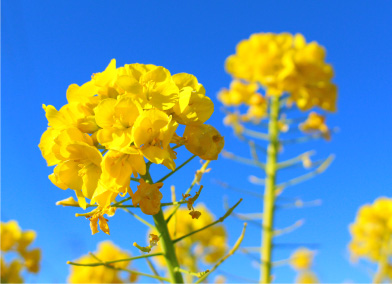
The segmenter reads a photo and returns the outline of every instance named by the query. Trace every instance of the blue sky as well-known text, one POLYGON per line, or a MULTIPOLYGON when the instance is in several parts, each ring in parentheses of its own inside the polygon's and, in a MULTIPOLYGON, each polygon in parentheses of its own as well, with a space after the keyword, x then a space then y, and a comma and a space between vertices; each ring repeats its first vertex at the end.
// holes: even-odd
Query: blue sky
MULTIPOLYGON (((256 32, 280 32, 303 33, 309 42, 315 40, 327 48, 329 62, 333 64, 336 75, 334 82, 339 86, 338 112, 328 117, 329 124, 341 128, 330 143, 321 141, 287 149, 284 157, 290 157, 310 149, 317 149, 317 157, 325 157, 330 153, 336 153, 336 160, 326 173, 308 182, 288 189, 286 195, 290 197, 301 197, 305 200, 322 199, 323 205, 319 207, 278 212, 277 226, 284 227, 303 217, 306 221, 304 227, 276 241, 283 243, 316 243, 318 251, 315 269, 323 282, 364 282, 370 280, 364 271, 350 263, 346 248, 349 241, 348 224, 353 221, 358 207, 380 196, 391 196, 391 119, 392 37, 391 24, 392 3, 387 1, 269 1, 41 1, 4 0, 2 4, 2 20, 1 175, 1 221, 17 219, 23 229, 34 229, 39 233, 35 245, 43 249, 43 261, 41 274, 27 278, 31 282, 65 282, 69 269, 65 262, 95 249, 99 240, 110 239, 135 254, 139 253, 130 245, 135 241, 143 243, 147 229, 121 211, 110 221, 111 237, 100 233, 91 237, 87 220, 74 217, 75 209, 55 207, 55 201, 71 196, 72 192, 59 190, 47 178, 53 169, 48 168, 37 147, 41 135, 47 124, 41 104, 51 104, 58 108, 66 103, 65 91, 70 83, 82 84, 88 80, 92 73, 102 71, 112 58, 116 58, 119 66, 128 63, 150 63, 166 67, 173 73, 186 72, 196 75, 214 101, 216 110, 209 123, 217 127, 226 138, 226 149, 248 157, 247 147, 240 143, 222 123, 223 114, 215 94, 223 87, 228 87, 231 77, 223 69, 225 58, 234 52, 236 43, 256 32)), ((254 190, 262 190, 245 182, 249 174, 260 175, 257 169, 244 167, 222 158, 212 164, 213 170, 204 180, 205 187, 201 199, 218 216, 224 214, 222 203, 223 195, 227 195, 231 205, 243 196, 244 200, 237 212, 256 212, 261 210, 261 200, 219 188, 212 180, 217 179, 254 190)), ((248 257, 238 253, 222 265, 221 270, 256 280, 259 274, 248 257)), ((180 189, 187 187, 200 163, 194 160, 178 178, 168 180, 180 189)), ((260 228, 250 226, 243 245, 256 247, 260 241, 260 228)), ((228 218, 230 243, 234 243, 243 225, 237 220, 228 218)), ((292 282, 295 274, 289 267, 277 268, 277 282, 292 282)), ((288 256, 293 248, 282 247, 274 254, 277 260, 288 256)), ((134 267, 147 271, 145 262, 133 262, 134 267)), ((294 171, 283 176, 291 177, 301 172, 294 171)), ((238 278, 228 277, 229 282, 240 282, 238 278)), ((178 160, 185 160, 188 156, 184 153, 178 160)), ((155 173, 157 178, 165 173, 155 173)))

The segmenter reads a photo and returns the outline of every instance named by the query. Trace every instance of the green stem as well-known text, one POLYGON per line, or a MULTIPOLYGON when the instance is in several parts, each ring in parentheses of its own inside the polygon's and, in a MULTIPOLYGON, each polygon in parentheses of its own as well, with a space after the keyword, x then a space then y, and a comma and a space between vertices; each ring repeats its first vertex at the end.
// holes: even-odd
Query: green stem
MULTIPOLYGON (((181 272, 177 270, 179 268, 179 264, 177 258, 175 250, 174 243, 171 238, 168 229, 166 221, 165 221, 162 209, 155 215, 153 215, 154 222, 157 229, 161 237, 161 241, 162 247, 164 254, 163 254, 165 258, 172 283, 184 283, 184 281, 181 272)), ((147 171, 146 175, 143 177, 147 183, 153 183, 150 173, 147 171)))
POLYGON ((274 219, 275 204, 276 174, 278 169, 277 164, 277 159, 279 147, 279 127, 278 123, 279 117, 279 96, 272 96, 270 103, 269 123, 268 130, 269 144, 267 150, 267 160, 265 172, 266 172, 266 182, 264 196, 263 219, 261 254, 261 270, 260 283, 270 283, 271 281, 272 255, 274 219))

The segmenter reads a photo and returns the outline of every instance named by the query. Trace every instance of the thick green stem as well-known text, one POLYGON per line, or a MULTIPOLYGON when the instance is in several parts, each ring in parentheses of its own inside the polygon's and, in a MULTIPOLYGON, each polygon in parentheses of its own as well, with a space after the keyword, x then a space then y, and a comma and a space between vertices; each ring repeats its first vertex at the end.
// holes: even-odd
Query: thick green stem
POLYGON ((272 96, 270 103, 269 124, 268 128, 269 140, 269 144, 267 150, 267 160, 265 172, 266 172, 266 179, 264 196, 263 219, 262 235, 261 256, 261 270, 260 283, 271 283, 272 253, 273 237, 275 202, 276 174, 278 169, 277 164, 277 159, 279 147, 279 127, 278 123, 279 117, 279 96, 272 96))
MULTIPOLYGON (((175 251, 174 244, 170 236, 166 222, 161 208, 160 211, 155 215, 153 217, 155 225, 160 235, 160 240, 164 252, 163 254, 165 258, 167 264, 167 268, 169 272, 172 283, 184 283, 182 275, 178 268, 180 268, 175 251)), ((153 183, 152 179, 148 171, 143 177, 147 183, 153 183)))

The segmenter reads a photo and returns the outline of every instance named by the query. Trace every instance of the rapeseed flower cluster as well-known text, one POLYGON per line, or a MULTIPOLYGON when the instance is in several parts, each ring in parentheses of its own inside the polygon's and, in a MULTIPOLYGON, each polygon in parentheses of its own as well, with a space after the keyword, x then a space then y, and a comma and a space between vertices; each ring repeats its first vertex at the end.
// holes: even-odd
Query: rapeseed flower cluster
MULTIPOLYGON (((68 283, 123 283, 136 282, 138 278, 136 274, 130 273, 129 278, 125 279, 120 276, 121 269, 126 269, 130 265, 130 261, 122 261, 110 264, 111 268, 107 267, 103 265, 99 266, 71 266, 70 274, 68 278, 68 283)), ((104 262, 130 258, 130 254, 122 250, 116 246, 110 241, 104 241, 100 243, 99 242, 97 251, 92 255, 85 255, 75 261, 80 264, 85 264, 98 263, 98 259, 104 262)))
POLYGON ((374 262, 387 261, 391 267, 392 265, 390 259, 392 256, 392 198, 382 197, 375 200, 374 204, 368 204, 361 207, 358 212, 354 223, 350 225, 350 232, 352 236, 352 239, 349 245, 349 250, 353 259, 364 258, 374 262))
POLYGON ((28 230, 22 231, 16 220, 12 220, 5 223, 1 222, 1 283, 24 283, 21 273, 25 270, 32 273, 38 273, 40 269, 41 251, 39 248, 31 249, 29 247, 36 237, 36 232, 32 230, 28 230), (7 264, 3 255, 7 253, 16 253, 16 257, 11 262, 7 264))
POLYGON ((297 272, 295 283, 320 283, 315 273, 311 269, 313 265, 314 257, 314 252, 306 248, 301 247, 292 254, 290 258, 290 264, 293 269, 297 272))
MULTIPOLYGON (((275 34, 269 33, 252 34, 249 39, 241 41, 237 46, 235 54, 228 57, 226 61, 226 71, 234 78, 229 89, 222 89, 217 97, 225 106, 237 108, 234 112, 228 111, 224 123, 232 127, 236 134, 241 134, 243 130, 242 122, 252 122, 257 123, 262 119, 267 117, 268 105, 268 97, 288 95, 286 105, 296 104, 300 110, 307 111, 316 106, 327 111, 336 111, 337 87, 332 83, 333 69, 331 65, 325 62, 326 53, 324 48, 315 42, 307 43, 302 34, 293 35, 288 33, 275 34), (247 113, 240 114, 238 110, 241 105, 247 106, 247 113), (265 90, 265 95, 261 94, 261 88, 265 90)), ((326 139, 329 137, 327 130, 318 129, 322 132, 326 139)))
MULTIPOLYGON (((198 271, 199 269, 200 260, 207 264, 212 264, 222 258, 227 250, 227 234, 223 225, 215 225, 208 228, 181 240, 182 241, 177 242, 175 248, 178 259, 181 266, 185 267, 191 271, 198 271)), ((179 208, 173 218, 168 224, 168 229, 172 239, 184 236, 194 231, 202 228, 214 221, 214 215, 208 210, 204 204, 200 203, 194 209, 201 213, 201 215, 198 219, 192 220, 188 215, 188 209, 184 208, 179 208)), ((165 263, 163 257, 155 257, 159 266, 165 267, 165 263)), ((168 209, 163 213, 166 217, 170 216, 173 209, 168 209)), ((157 253, 161 248, 161 246, 157 246, 157 253)))
POLYGON ((124 196, 128 193, 133 199, 133 204, 138 205, 145 214, 154 215, 159 211, 162 194, 160 190, 162 183, 150 184, 143 177, 147 172, 146 162, 163 165, 171 170, 175 170, 177 155, 173 148, 183 145, 192 153, 205 160, 215 160, 224 146, 224 139, 215 128, 205 123, 214 112, 214 105, 210 98, 205 95, 205 90, 194 75, 183 73, 172 75, 166 68, 149 64, 130 64, 117 68, 114 58, 102 73, 93 74, 90 81, 80 86, 73 84, 69 86, 66 94, 68 103, 58 110, 52 106, 44 106, 49 127, 42 135, 39 147, 49 166, 56 166, 49 178, 60 189, 71 189, 75 191, 79 206, 85 209, 87 205, 86 198, 90 200, 90 204, 98 204, 101 214, 96 214, 94 222, 99 222, 102 230, 108 233, 103 213, 118 195, 124 196), (138 178, 140 183, 135 194, 130 187, 131 176, 138 178), (176 133, 179 125, 185 125, 183 136, 176 133))

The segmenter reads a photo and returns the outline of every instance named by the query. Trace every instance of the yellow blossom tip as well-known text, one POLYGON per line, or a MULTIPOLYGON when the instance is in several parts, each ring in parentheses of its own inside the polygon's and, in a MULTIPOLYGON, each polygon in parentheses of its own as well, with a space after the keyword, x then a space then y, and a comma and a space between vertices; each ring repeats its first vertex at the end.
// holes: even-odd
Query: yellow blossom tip
POLYGON ((71 264, 71 262, 69 261, 67 261, 66 264, 71 264))

